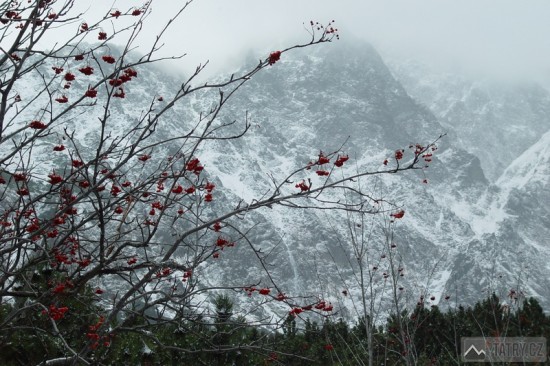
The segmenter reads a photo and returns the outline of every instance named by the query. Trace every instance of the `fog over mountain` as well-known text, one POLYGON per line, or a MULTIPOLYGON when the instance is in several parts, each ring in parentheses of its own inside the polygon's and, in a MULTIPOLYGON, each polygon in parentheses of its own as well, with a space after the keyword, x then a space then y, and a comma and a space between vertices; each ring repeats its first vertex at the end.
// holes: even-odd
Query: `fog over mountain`
MULTIPOLYGON (((387 176, 375 185, 407 210, 407 216, 398 227, 395 239, 400 245, 406 270, 407 296, 412 302, 422 286, 439 299, 446 294, 452 294, 456 302, 471 303, 493 291, 505 296, 510 289, 520 287, 529 295, 539 297, 548 308, 550 291, 548 258, 549 252, 549 211, 541 202, 548 202, 548 143, 550 96, 546 89, 533 82, 499 82, 467 79, 463 76, 435 71, 409 60, 383 60, 374 48, 367 43, 342 43, 290 55, 277 67, 262 74, 242 91, 230 110, 248 109, 261 127, 233 148, 256 165, 256 159, 266 159, 274 172, 287 160, 298 164, 305 151, 328 150, 349 139, 345 149, 361 164, 380 164, 387 150, 418 142, 425 143, 446 132, 433 166, 427 170, 428 185, 420 185, 421 177, 412 174, 397 178, 387 176)), ((268 212, 266 220, 276 227, 276 231, 290 233, 283 239, 302 272, 300 278, 308 278, 308 259, 320 253, 335 253, 339 242, 349 242, 348 234, 322 224, 328 220, 316 212, 283 213, 297 219, 275 219, 276 212, 268 212)), ((253 187, 258 180, 248 178, 246 172, 254 169, 245 164, 238 173, 248 187, 253 187)), ((336 273, 335 267, 346 268, 346 259, 343 253, 342 263, 323 262, 326 274, 336 273)), ((333 295, 338 293, 338 280, 328 274, 325 280, 333 286, 333 295)), ((317 267, 310 263, 309 274, 317 267)), ((336 213, 332 220, 343 220, 336 213)))
MULTIPOLYGON (((520 79, 528 78, 550 85, 550 41, 549 2, 545 0, 532 0, 527 4, 512 0, 467 0, 457 1, 423 0, 413 1, 405 0, 365 1, 347 0, 336 1, 322 0, 282 0, 275 2, 255 2, 247 0, 234 0, 230 2, 215 0, 194 0, 163 37, 162 56, 187 55, 171 64, 170 68, 188 71, 193 71, 197 64, 211 61, 207 71, 211 75, 240 65, 242 55, 250 50, 267 52, 306 40, 308 36, 303 25, 312 20, 324 23, 334 19, 343 39, 353 42, 364 41, 372 43, 380 52, 397 54, 401 57, 419 58, 444 69, 520 79)), ((154 4, 153 10, 138 39, 142 53, 149 48, 164 23, 174 16, 175 7, 182 2, 159 2, 154 4)), ((87 1, 76 5, 84 14, 89 23, 104 15, 87 1)), ((115 0, 112 6, 122 10, 135 6, 135 0, 115 0)))
MULTIPOLYGON (((285 53, 280 62, 259 74, 237 92, 220 117, 221 121, 243 120, 246 112, 252 124, 250 131, 241 139, 212 141, 197 153, 219 192, 212 210, 219 213, 229 210, 241 201, 248 204, 259 198, 271 185, 270 177, 283 180, 290 170, 303 166, 320 152, 341 148, 350 156, 349 173, 359 166, 374 170, 383 168, 383 161, 399 149, 418 143, 427 144, 444 134, 430 168, 397 176, 389 175, 361 180, 371 193, 394 203, 405 210, 406 216, 396 224, 392 241, 402 269, 399 297, 412 307, 423 293, 434 297, 431 303, 446 306, 471 304, 494 291, 505 298, 510 289, 519 289, 529 296, 536 297, 550 310, 550 242, 550 209, 542 203, 550 201, 550 93, 534 82, 502 84, 441 72, 409 59, 384 59, 368 42, 341 42, 285 53)), ((387 261, 387 223, 382 216, 368 216, 365 221, 344 211, 305 210, 274 207, 242 216, 240 222, 250 241, 270 254, 269 263, 273 279, 290 294, 297 296, 322 296, 336 305, 341 315, 355 317, 353 301, 358 295, 349 225, 369 233, 367 266, 379 268, 371 273, 380 306, 389 308, 384 272, 390 270, 387 261)), ((168 95, 177 88, 169 70, 141 68, 139 82, 128 86, 127 101, 116 106, 111 134, 124 132, 125 125, 140 114, 139 105, 146 105, 152 94, 168 95)), ((225 253, 220 264, 201 269, 211 274, 207 281, 230 283, 232 278, 256 283, 266 280, 261 269, 251 264, 249 249, 244 245, 225 253)), ((163 117, 157 138, 168 138, 172 131, 184 131, 202 111, 207 110, 216 96, 196 95, 163 117)), ((67 121, 77 129, 76 141, 91 148, 97 133, 92 124, 79 124, 80 118, 67 121)), ((236 298, 238 306, 247 308, 247 299, 236 298)), ((114 291, 119 284, 107 283, 101 286, 114 291)), ((53 163, 45 157, 43 168, 47 171, 53 163)), ((322 184, 321 180, 314 177, 314 184, 322 184)))

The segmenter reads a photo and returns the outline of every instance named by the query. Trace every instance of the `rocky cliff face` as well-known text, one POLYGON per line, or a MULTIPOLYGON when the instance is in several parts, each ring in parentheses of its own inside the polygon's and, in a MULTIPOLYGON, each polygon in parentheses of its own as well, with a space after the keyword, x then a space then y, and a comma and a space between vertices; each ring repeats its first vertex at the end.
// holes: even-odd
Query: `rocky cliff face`
MULTIPOLYGON (((241 89, 220 116, 220 122, 238 121, 231 129, 240 131, 246 110, 253 126, 242 139, 211 141, 197 152, 218 192, 211 214, 218 214, 260 198, 273 187, 271 177, 277 181, 284 180, 289 172, 306 164, 321 151, 333 151, 340 148, 351 157, 346 172, 362 167, 373 171, 384 167, 382 162, 396 150, 416 143, 427 144, 446 132, 430 168, 401 175, 362 179, 359 183, 373 195, 393 202, 397 206, 385 206, 386 211, 401 206, 407 213, 397 224, 388 242, 388 215, 357 216, 344 211, 307 210, 276 206, 245 215, 237 222, 252 244, 269 254, 267 264, 281 289, 293 296, 320 296, 335 303, 343 315, 355 316, 353 301, 358 297, 357 266, 351 243, 361 237, 368 249, 367 268, 379 267, 369 274, 376 293, 375 302, 389 307, 388 282, 382 274, 389 271, 388 254, 391 250, 404 275, 399 277, 400 297, 413 306, 421 294, 434 295, 434 304, 447 305, 472 303, 493 291, 505 296, 511 288, 519 287, 528 295, 537 297, 550 309, 550 266, 546 263, 550 250, 550 212, 544 203, 550 201, 549 128, 550 96, 536 84, 504 88, 480 81, 470 82, 452 75, 433 75, 408 63, 393 63, 391 71, 375 50, 367 44, 336 43, 287 55, 277 64, 261 73, 241 89)), ((110 130, 113 135, 122 134, 127 123, 139 117, 141 106, 146 106, 155 95, 167 95, 177 89, 170 77, 157 70, 140 70, 140 81, 128 86, 128 100, 119 105, 110 130)), ((227 252, 217 265, 203 268, 210 283, 234 281, 269 284, 244 241, 237 249, 227 252)), ((186 131, 217 96, 197 95, 163 117, 159 126, 159 138, 169 137, 176 131, 186 131)), ((92 115, 89 123, 79 124, 81 117, 67 121, 77 132, 77 141, 91 150, 97 134, 92 115)), ((296 191, 293 183, 283 187, 288 192, 296 191)), ((315 186, 322 184, 321 178, 311 177, 315 186)), ((159 154, 170 154, 169 148, 159 154)), ((247 299, 239 303, 247 307, 247 299)))
MULTIPOLYGON (((426 79, 408 65, 390 70, 373 48, 367 45, 345 45, 341 44, 293 55, 259 77, 242 91, 230 110, 248 109, 259 126, 257 131, 232 147, 261 166, 260 161, 268 162, 270 172, 283 171, 282 167, 296 166, 318 150, 331 150, 346 141, 345 149, 360 164, 376 167, 391 150, 416 142, 427 142, 446 132, 434 165, 426 170, 429 185, 420 184, 421 176, 414 174, 365 182, 374 186, 407 210, 407 216, 397 227, 395 236, 407 273, 403 280, 408 293, 402 295, 413 301, 424 287, 439 300, 448 293, 455 302, 470 303, 494 291, 505 297, 511 288, 521 287, 527 295, 539 297, 543 302, 548 296, 548 266, 543 262, 548 249, 548 213, 541 203, 548 201, 548 155, 542 134, 549 130, 550 97, 546 90, 537 85, 497 84, 486 81, 467 82, 459 76, 439 75, 426 79)), ((310 212, 264 213, 267 222, 276 227, 275 232, 285 232, 286 253, 299 264, 295 277, 309 283, 311 276, 319 278, 319 263, 323 263, 323 273, 336 274, 336 268, 349 268, 350 252, 343 249, 339 260, 311 260, 341 250, 340 243, 350 243, 350 232, 326 223, 346 220, 345 215, 310 212)), ((336 298, 344 281, 328 274, 322 278, 336 298)), ((383 252, 382 230, 378 230, 379 238, 370 238, 373 251, 383 252)), ((239 173, 248 187, 258 184, 257 179, 249 180, 246 173, 239 173)), ((294 284, 297 290, 304 292, 309 288, 294 284)), ((381 229, 379 221, 371 226, 381 229)), ((378 261, 373 254, 371 265, 378 261)))
POLYGON ((508 81, 497 81, 490 79, 474 79, 459 75, 433 71, 425 65, 412 61, 402 62, 393 60, 390 64, 392 71, 412 97, 429 108, 443 125, 456 132, 457 138, 455 142, 480 157, 481 163, 486 175, 494 182, 516 158, 536 142, 550 127, 550 94, 542 86, 528 82, 508 81))

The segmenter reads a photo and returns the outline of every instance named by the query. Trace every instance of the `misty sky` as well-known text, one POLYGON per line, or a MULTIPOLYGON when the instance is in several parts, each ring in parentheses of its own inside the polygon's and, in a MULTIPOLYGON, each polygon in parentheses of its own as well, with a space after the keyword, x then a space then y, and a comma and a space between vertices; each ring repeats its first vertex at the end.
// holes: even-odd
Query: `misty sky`
MULTIPOLYGON (((280 0, 276 1, 254 0, 195 0, 165 39, 166 47, 165 54, 188 53, 189 57, 178 62, 184 69, 192 69, 196 63, 209 59, 212 71, 236 67, 241 58, 252 48, 264 53, 308 38, 302 24, 311 20, 321 21, 336 20, 342 40, 360 38, 369 41, 384 53, 430 60, 447 68, 452 68, 550 80, 550 0, 376 0, 280 0)), ((143 35, 150 39, 156 34, 156 27, 172 15, 177 5, 185 2, 177 0, 153 0, 153 14, 143 35)), ((118 0, 114 4, 121 9, 137 4, 136 0, 118 0)))

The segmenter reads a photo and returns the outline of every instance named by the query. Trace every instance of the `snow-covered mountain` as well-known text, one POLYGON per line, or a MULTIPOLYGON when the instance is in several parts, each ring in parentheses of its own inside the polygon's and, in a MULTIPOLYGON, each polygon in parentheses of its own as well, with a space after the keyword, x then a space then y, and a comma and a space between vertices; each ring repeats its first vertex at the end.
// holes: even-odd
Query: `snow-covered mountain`
MULTIPOLYGON (((447 293, 454 302, 471 303, 493 291, 506 296, 510 289, 520 287, 527 295, 539 297, 548 308, 550 267, 545 263, 550 246, 548 209, 542 202, 548 202, 548 135, 540 136, 549 131, 550 94, 544 89, 534 84, 499 84, 482 81, 467 82, 463 77, 447 75, 419 78, 420 73, 406 64, 396 72, 394 66, 391 71, 373 48, 367 45, 336 44, 290 56, 268 72, 262 74, 242 91, 230 110, 248 109, 259 125, 259 129, 234 147, 239 153, 254 157, 255 165, 267 159, 270 172, 308 159, 305 154, 335 148, 349 137, 345 149, 361 164, 379 164, 388 151, 415 142, 427 142, 446 132, 434 165, 427 170, 428 185, 419 184, 420 176, 413 174, 398 178, 391 177, 377 182, 397 204, 403 204, 408 214, 398 228, 395 239, 399 245, 406 270, 407 296, 414 300, 423 286, 438 300, 447 293)), ((350 252, 342 255, 341 262, 319 261, 323 252, 336 252, 340 241, 349 242, 349 234, 327 226, 323 215, 313 212, 284 212, 285 220, 281 220, 275 212, 266 213, 266 220, 287 235, 282 239, 301 270, 291 278, 302 278, 302 283, 319 276, 329 284, 335 297, 341 280, 334 277, 336 267, 345 268, 350 252), (319 262, 323 265, 326 276, 319 275, 319 262)), ((257 183, 243 172, 239 174, 249 188, 257 183)))
MULTIPOLYGON (((546 304, 550 294, 546 279, 550 273, 544 259, 548 249, 548 215, 545 207, 535 210, 520 198, 533 197, 528 200, 535 208, 548 201, 547 182, 521 172, 520 166, 539 164, 537 177, 548 177, 543 169, 545 162, 544 142, 536 140, 550 128, 545 111, 550 110, 549 93, 535 84, 502 90, 494 85, 484 86, 483 82, 473 83, 464 97, 444 96, 451 106, 444 106, 443 96, 429 104, 425 98, 415 97, 414 91, 428 86, 441 93, 450 90, 457 94, 446 77, 429 81, 414 79, 417 74, 410 73, 405 83, 401 78, 406 72, 390 71, 376 51, 368 45, 337 44, 290 55, 275 67, 261 74, 240 92, 225 114, 236 116, 245 109, 249 111, 257 128, 242 140, 219 146, 222 151, 240 157, 227 164, 221 164, 220 153, 212 155, 209 166, 226 182, 225 187, 247 200, 268 188, 267 174, 280 174, 309 160, 319 150, 333 150, 346 141, 345 150, 361 165, 376 167, 394 149, 418 142, 426 143, 446 132, 434 165, 427 170, 428 185, 421 184, 422 176, 412 174, 367 182, 407 210, 407 216, 398 226, 395 237, 406 272, 403 296, 414 302, 424 289, 436 296, 436 303, 446 294, 452 295, 450 303, 472 303, 493 290, 505 297, 510 289, 520 287, 526 294, 539 297, 546 304), (511 175, 522 176, 524 180, 510 179, 511 175), (506 170, 499 180, 494 178, 506 170), (451 112, 460 109, 462 114, 451 112)), ((347 219, 341 214, 282 210, 276 208, 262 213, 263 232, 277 233, 261 236, 278 243, 282 260, 291 265, 278 275, 285 279, 290 292, 306 294, 324 292, 334 300, 351 305, 340 293, 343 288, 354 288, 350 249, 342 249, 350 240, 349 232, 336 223, 347 219)), ((374 276, 380 285, 385 263, 377 259, 384 251, 380 229, 369 244, 373 249, 370 265, 380 267, 380 273, 374 276)))
POLYGON ((470 76, 459 75, 433 70, 424 64, 410 60, 400 61, 392 59, 389 64, 392 71, 413 98, 428 107, 438 118, 443 125, 456 132, 456 144, 479 156, 486 176, 495 181, 509 165, 515 159, 539 139, 541 135, 550 128, 550 94, 542 86, 529 82, 495 80, 490 78, 474 79, 470 76))
MULTIPOLYGON (((393 250, 404 277, 399 277, 400 297, 414 306, 421 295, 435 296, 434 305, 471 304, 493 291, 506 295, 510 289, 519 287, 528 295, 537 297, 550 310, 550 267, 546 260, 550 253, 550 210, 545 203, 550 202, 550 95, 536 84, 505 88, 480 81, 469 82, 455 75, 433 75, 410 64, 393 62, 391 71, 373 47, 367 44, 346 44, 342 42, 285 54, 280 62, 257 75, 239 91, 223 111, 219 121, 242 120, 247 110, 253 127, 242 139, 211 141, 198 154, 219 193, 212 209, 218 213, 229 210, 241 200, 249 204, 272 188, 272 179, 284 180, 288 173, 316 157, 320 150, 328 152, 341 148, 351 157, 345 171, 352 172, 359 166, 373 171, 383 167, 382 162, 396 150, 418 143, 428 144, 445 132, 429 169, 360 180, 360 184, 374 195, 382 197, 407 211, 405 217, 396 224, 392 241, 397 247, 393 250)), ((387 225, 382 216, 357 217, 341 211, 308 210, 274 206, 244 216, 239 223, 251 242, 269 254, 267 264, 280 287, 291 296, 318 296, 333 302, 342 314, 354 316, 354 301, 358 294, 356 262, 350 242, 359 231, 368 236, 368 265, 377 295, 376 302, 389 307, 390 296, 383 273, 389 271, 387 225)), ((128 84, 126 103, 116 104, 115 125, 109 126, 112 136, 123 133, 125 123, 140 116, 140 106, 146 106, 158 95, 168 95, 177 88, 170 77, 156 69, 139 69, 139 82, 128 84)), ((225 253, 216 266, 204 269, 212 280, 270 284, 260 268, 252 265, 246 244, 225 253)), ((184 131, 213 102, 208 95, 196 95, 162 118, 158 128, 159 138, 169 137, 173 131, 184 131)), ((77 140, 84 146, 93 147, 97 132, 92 123, 79 124, 81 117, 67 121, 78 131, 77 140)), ((312 177, 314 185, 322 184, 321 178, 312 177)), ((248 300, 237 300, 245 308, 248 300)))
MULTIPOLYGON (((490 182, 474 204, 459 199, 449 198, 450 207, 474 230, 475 236, 462 260, 457 260, 456 265, 460 268, 460 262, 468 263, 461 268, 476 267, 478 252, 491 255, 490 273, 501 273, 495 277, 495 282, 502 282, 500 276, 505 273, 526 289, 527 294, 540 296, 546 307, 549 287, 547 261, 550 245, 548 210, 545 203, 550 201, 548 191, 549 167, 550 93, 539 85, 528 82, 497 81, 489 79, 475 80, 464 76, 431 71, 426 65, 411 61, 401 62, 393 60, 390 64, 393 73, 403 84, 410 95, 428 107, 448 129, 454 131, 457 138, 452 144, 464 148, 478 156, 484 172, 490 182)), ((479 277, 480 272, 473 269, 466 270, 470 277, 479 277)), ((466 276, 460 276, 455 282, 467 283, 466 276)))

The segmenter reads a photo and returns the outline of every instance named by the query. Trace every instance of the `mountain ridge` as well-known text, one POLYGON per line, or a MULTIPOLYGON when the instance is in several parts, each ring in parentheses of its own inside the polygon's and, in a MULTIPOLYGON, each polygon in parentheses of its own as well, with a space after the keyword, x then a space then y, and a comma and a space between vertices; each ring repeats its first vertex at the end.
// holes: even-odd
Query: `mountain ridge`
MULTIPOLYGON (((386 215, 359 217, 345 211, 301 210, 278 206, 244 215, 236 222, 254 245, 270 253, 268 265, 273 279, 292 296, 325 298, 338 306, 339 315, 354 318, 354 300, 361 294, 357 282, 356 258, 350 244, 358 233, 369 232, 368 253, 365 261, 375 293, 373 301, 385 309, 391 309, 391 300, 384 291, 388 284, 383 274, 392 268, 386 258, 393 249, 403 269, 403 277, 399 276, 399 300, 411 308, 421 296, 436 297, 426 305, 451 306, 474 303, 491 291, 505 296, 511 288, 521 287, 527 295, 538 297, 545 308, 550 308, 550 288, 544 280, 550 276, 550 268, 542 259, 549 254, 550 221, 548 209, 537 204, 550 198, 548 181, 533 175, 518 185, 513 177, 527 178, 525 164, 534 167, 548 163, 548 132, 537 143, 533 137, 547 125, 535 118, 550 110, 548 95, 537 89, 531 101, 495 111, 497 118, 509 109, 527 113, 523 125, 536 130, 519 144, 513 145, 500 161, 484 160, 488 156, 500 154, 499 133, 465 133, 469 116, 475 115, 477 123, 485 116, 482 101, 494 108, 500 104, 491 100, 489 93, 461 105, 465 112, 448 115, 452 109, 427 103, 415 87, 419 73, 413 73, 403 86, 399 78, 411 69, 394 72, 371 45, 343 43, 285 53, 281 61, 257 75, 241 88, 219 116, 218 123, 235 123, 226 130, 237 134, 250 122, 249 133, 237 140, 212 140, 196 151, 210 179, 218 188, 208 215, 229 211, 238 205, 251 203, 273 188, 273 181, 284 181, 290 172, 305 165, 322 152, 342 151, 351 157, 342 169, 349 173, 360 168, 375 171, 385 169, 384 160, 392 157, 396 149, 406 149, 406 159, 412 156, 406 147, 419 143, 426 145, 445 133, 429 168, 396 176, 367 177, 358 181, 374 197, 381 197, 394 203, 380 208, 386 215), (397 208, 406 210, 404 218, 392 226, 391 238, 397 249, 388 248, 388 214, 397 208), (499 181, 493 177, 511 157, 515 155, 499 181), (492 140, 482 149, 479 139, 492 140)), ((149 104, 152 99, 175 92, 179 86, 156 70, 141 68, 137 82, 128 83, 126 102, 115 104, 110 132, 115 136, 123 133, 127 124, 139 118, 140 106, 149 104)), ((245 282, 270 286, 272 281, 247 259, 252 252, 244 244, 236 250, 225 251, 220 265, 206 264, 198 270, 205 274, 205 285, 245 282)), ((176 131, 184 135, 203 112, 208 110, 219 95, 202 93, 175 105, 173 111, 160 118, 158 139, 170 138, 176 131)), ((85 124, 69 115, 67 125, 77 131, 76 142, 91 150, 97 138, 93 122, 85 124)), ((296 194, 295 184, 301 179, 311 178, 315 188, 323 183, 323 178, 301 175, 282 187, 282 193, 296 194)), ((241 308, 254 311, 246 296, 234 299, 241 308)), ((169 156, 176 147, 154 149, 155 156, 169 156)), ((60 162, 44 158, 44 175, 60 162)), ((284 312, 289 310, 280 304, 273 304, 269 311, 284 312)), ((332 195, 332 199, 351 200, 351 196, 332 195)), ((75 84, 70 93, 77 93, 84 85, 75 84)), ((523 123, 518 119, 512 122, 512 130, 523 123)), ((549 176, 547 170, 540 170, 541 178, 549 176)), ((117 289, 114 284, 103 284, 105 288, 117 289)), ((431 87, 437 89, 441 83, 436 80, 431 87)), ((91 113, 100 113, 99 105, 91 113)))

